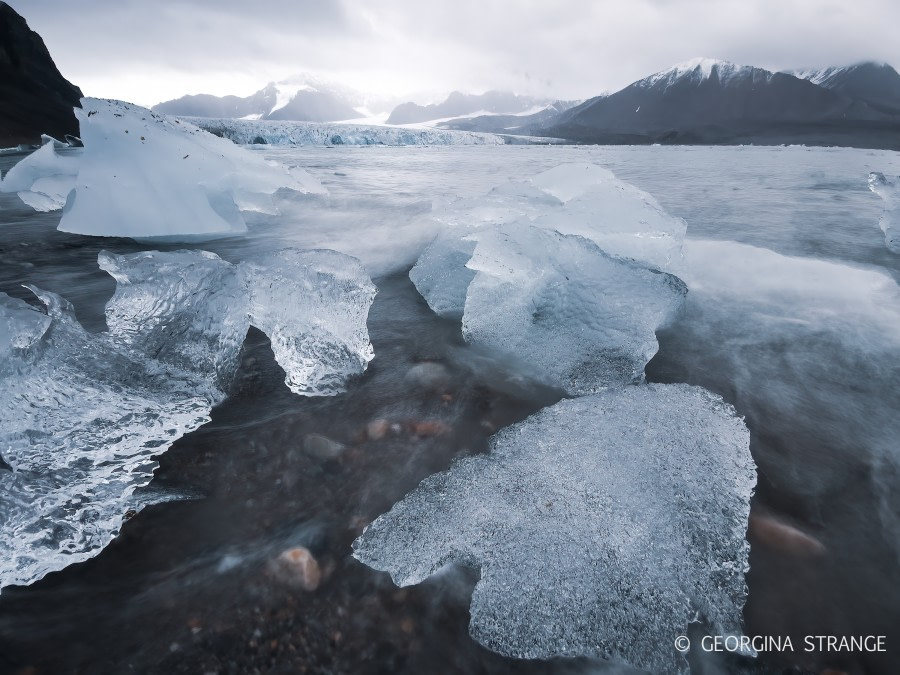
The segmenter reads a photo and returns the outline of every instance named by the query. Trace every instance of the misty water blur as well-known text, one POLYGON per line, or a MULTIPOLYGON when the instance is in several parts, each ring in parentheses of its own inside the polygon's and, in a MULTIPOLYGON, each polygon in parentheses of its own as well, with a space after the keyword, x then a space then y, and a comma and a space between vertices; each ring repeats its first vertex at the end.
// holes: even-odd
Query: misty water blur
MULTIPOLYGON (((659 333, 660 352, 647 368, 648 380, 699 384, 726 397, 747 420, 760 479, 753 510, 778 517, 820 541, 827 554, 813 560, 752 537, 746 634, 885 634, 895 641, 900 603, 900 506, 896 497, 900 482, 900 258, 886 249, 878 223, 883 204, 865 185, 869 171, 900 175, 900 154, 880 151, 817 148, 583 147, 510 146, 495 148, 254 148, 256 153, 307 169, 331 191, 327 197, 277 193, 278 216, 248 214, 248 236, 196 245, 235 263, 284 246, 336 249, 359 257, 380 288, 368 320, 376 355, 369 371, 336 400, 298 399, 283 388, 264 336, 250 331, 238 386, 210 424, 176 443, 149 490, 174 488, 206 495, 205 501, 158 505, 139 515, 147 529, 87 564, 84 579, 66 571, 28 589, 5 591, 0 603, 0 629, 27 654, 50 635, 70 646, 80 631, 70 626, 110 611, 109 624, 140 620, 162 606, 177 616, 156 640, 163 647, 189 609, 172 610, 168 599, 178 595, 225 610, 217 596, 223 584, 241 597, 272 553, 299 542, 315 550, 341 574, 354 518, 372 519, 458 453, 483 450, 490 432, 556 400, 561 393, 535 388, 461 342, 458 322, 436 319, 403 276, 436 232, 431 205, 483 194, 496 185, 572 161, 594 161, 655 196, 665 209, 689 223, 681 275, 691 290, 676 322, 659 333), (388 439, 374 443, 357 464, 312 461, 302 453, 302 437, 319 433, 358 450, 354 437, 372 421, 383 419, 399 425, 388 439), (421 362, 441 364, 446 380, 423 382, 408 374, 421 362), (409 424, 436 419, 453 432, 421 439, 409 424), (139 561, 123 573, 113 562, 128 547, 141 549, 139 561), (30 601, 37 608, 28 622, 19 618, 30 601), (117 582, 109 589, 100 578, 115 571, 117 582), (124 614, 109 609, 126 598, 124 614)), ((19 284, 30 283, 67 297, 88 330, 104 330, 103 308, 115 284, 95 263, 100 248, 120 253, 154 248, 128 240, 88 238, 54 231, 60 214, 35 214, 13 195, 0 195, 0 291, 27 299, 19 284)), ((405 667, 426 667, 440 658, 437 643, 468 644, 463 637, 449 638, 445 617, 422 609, 471 591, 471 579, 430 582, 417 603, 426 649, 405 667)), ((386 581, 362 577, 344 593, 386 592, 386 581)), ((888 662, 869 654, 846 666, 885 669, 888 662)), ((832 664, 796 655, 805 668, 832 664)), ((470 665, 488 658, 471 646, 470 665)), ((2 157, 4 172, 16 160, 2 157)))

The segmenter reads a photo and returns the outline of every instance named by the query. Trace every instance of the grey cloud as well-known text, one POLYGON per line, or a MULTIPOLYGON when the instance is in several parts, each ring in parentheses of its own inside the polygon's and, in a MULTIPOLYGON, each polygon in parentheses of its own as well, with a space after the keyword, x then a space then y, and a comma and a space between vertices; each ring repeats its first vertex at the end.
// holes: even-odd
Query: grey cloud
POLYGON ((875 58, 900 66, 900 44, 894 35, 900 22, 900 3, 890 0, 646 0, 614 1, 556 0, 550 2, 499 0, 317 2, 310 0, 158 0, 152 3, 145 0, 13 0, 13 4, 44 37, 64 74, 84 87, 122 88, 123 93, 144 89, 164 97, 228 88, 230 74, 246 88, 280 74, 309 71, 365 84, 435 90, 501 88, 568 98, 583 97, 623 86, 642 76, 696 56, 708 56, 773 68, 812 67, 875 58))

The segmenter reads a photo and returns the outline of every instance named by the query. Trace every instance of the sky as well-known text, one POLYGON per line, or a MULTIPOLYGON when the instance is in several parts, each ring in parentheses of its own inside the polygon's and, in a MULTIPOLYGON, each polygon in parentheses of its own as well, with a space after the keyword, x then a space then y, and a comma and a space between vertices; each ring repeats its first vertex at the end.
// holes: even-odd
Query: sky
POLYGON ((187 94, 248 95, 270 82, 305 73, 394 99, 429 103, 454 90, 477 93, 494 88, 550 98, 581 99, 618 89, 646 75, 701 55, 773 69, 825 67, 871 60, 886 61, 900 68, 900 1, 887 0, 453 0, 95 0, 7 0, 43 38, 62 73, 87 95, 123 99, 146 106, 187 94))

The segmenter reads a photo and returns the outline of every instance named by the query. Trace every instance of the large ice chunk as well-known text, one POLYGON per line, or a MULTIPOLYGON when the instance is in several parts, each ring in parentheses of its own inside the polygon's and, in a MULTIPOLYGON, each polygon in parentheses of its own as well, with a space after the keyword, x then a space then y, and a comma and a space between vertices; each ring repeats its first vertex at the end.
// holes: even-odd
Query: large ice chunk
POLYGON ((248 285, 251 323, 270 337, 275 358, 286 372, 286 384, 295 393, 307 395, 329 395, 343 392, 346 378, 362 373, 374 355, 366 327, 368 312, 377 291, 357 259, 329 250, 302 251, 295 249, 285 249, 267 258, 263 264, 243 264, 243 275, 248 285))
POLYGON ((328 250, 283 249, 237 266, 205 251, 146 252, 124 255, 100 254, 100 266, 117 280, 117 291, 106 307, 110 334, 130 347, 165 364, 194 371, 210 378, 212 386, 226 390, 233 374, 239 350, 250 324, 269 335, 275 357, 286 373, 286 383, 293 392, 305 395, 333 395, 343 391, 346 378, 363 372, 374 355, 365 324, 376 289, 356 258, 328 250))
POLYGON ((354 556, 375 569, 388 571, 399 586, 417 584, 451 563, 480 567, 481 577, 472 596, 470 632, 475 639, 500 654, 521 658, 585 655, 623 661, 654 672, 682 672, 688 666, 673 644, 699 613, 718 635, 740 630, 748 552, 745 532, 756 475, 746 427, 730 406, 704 389, 683 385, 640 385, 564 401, 494 435, 489 454, 461 459, 449 471, 426 478, 411 494, 371 524, 354 544, 354 556))
POLYGON ((41 148, 26 157, 9 170, 0 183, 0 192, 16 192, 23 201, 37 211, 52 211, 63 207, 70 192, 75 186, 82 149, 69 148, 47 136, 41 148))
POLYGON ((677 277, 607 255, 588 239, 524 225, 509 225, 480 231, 472 258, 466 266, 477 273, 467 290, 462 326, 463 335, 469 343, 505 353, 545 383, 575 395, 595 392, 606 387, 643 381, 644 367, 659 349, 654 331, 669 321, 681 304, 688 288, 677 277))
POLYGON ((236 367, 239 352, 249 327, 249 291, 237 272, 237 267, 206 251, 145 252, 117 256, 103 250, 98 257, 99 266, 116 280, 116 291, 106 306, 106 318, 110 336, 143 356, 152 358, 165 366, 196 373, 198 378, 208 380, 209 386, 220 391, 227 390, 236 367))
POLYGON ((900 187, 897 180, 889 180, 883 173, 873 172, 869 174, 868 181, 869 188, 884 200, 884 210, 879 223, 881 229, 884 233, 886 247, 894 253, 900 253, 900 232, 896 230, 897 225, 896 220, 897 216, 896 211, 898 207, 898 193, 900 193, 900 187))
POLYGON ((681 250, 686 228, 685 221, 667 214, 652 196, 618 179, 606 169, 589 163, 562 164, 522 181, 512 181, 498 186, 482 197, 457 200, 434 209, 433 218, 442 231, 420 257, 409 276, 435 313, 450 317, 462 316, 464 308, 466 282, 474 276, 462 268, 468 260, 481 231, 497 225, 524 224, 565 234, 577 235, 592 241, 609 254, 670 272, 681 264, 681 250))
MULTIPOLYGON (((117 534, 124 512, 133 507, 132 492, 149 481, 156 464, 152 457, 184 434, 206 422, 214 401, 189 373, 161 372, 154 361, 129 354, 107 336, 87 334, 75 320, 70 305, 59 296, 34 289, 49 311, 41 322, 29 316, 19 326, 27 336, 0 361, 0 448, 12 471, 0 470, 0 586, 29 583, 53 571, 95 555, 117 534), (46 332, 35 340, 39 326, 46 326, 46 332)), ((31 310, 18 310, 19 318, 31 310)))
POLYGON ((1 189, 18 192, 26 202, 43 211, 66 206, 58 229, 79 234, 144 238, 201 239, 245 232, 247 227, 240 210, 275 212, 270 196, 282 187, 305 193, 325 193, 320 183, 300 168, 286 169, 183 121, 173 120, 135 105, 117 101, 84 98, 75 115, 79 118, 84 149, 76 151, 59 150, 49 143, 11 169, 1 189))
POLYGON ((237 266, 203 251, 147 252, 127 255, 99 254, 99 264, 117 280, 117 290, 107 306, 108 333, 88 334, 75 320, 71 305, 60 296, 33 289, 46 307, 46 314, 0 293, 0 527, 0 586, 29 583, 48 573, 97 554, 117 533, 124 513, 138 506, 132 492, 151 480, 157 456, 174 441, 208 421, 212 406, 224 399, 236 368, 238 355, 251 322, 270 334, 276 358, 285 370, 291 390, 308 395, 332 395, 341 390, 346 377, 363 372, 372 356, 365 320, 376 290, 355 259, 330 251, 283 251, 237 266))

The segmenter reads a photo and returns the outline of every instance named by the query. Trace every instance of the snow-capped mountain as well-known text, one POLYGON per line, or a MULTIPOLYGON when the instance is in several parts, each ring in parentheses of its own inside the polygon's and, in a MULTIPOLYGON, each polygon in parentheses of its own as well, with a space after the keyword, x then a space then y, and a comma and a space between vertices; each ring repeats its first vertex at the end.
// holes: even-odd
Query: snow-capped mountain
POLYGON ((534 112, 528 111, 517 114, 497 114, 477 115, 452 119, 438 124, 439 128, 467 131, 522 135, 534 135, 539 131, 555 123, 560 114, 580 103, 580 101, 566 101, 558 100, 534 112))
POLYGON ((404 103, 394 108, 387 120, 387 124, 413 124, 431 122, 469 116, 475 113, 484 114, 518 114, 530 111, 534 112, 551 103, 549 100, 517 95, 509 92, 491 91, 476 95, 454 91, 442 102, 423 106, 412 102, 404 103))
POLYGON ((849 97, 865 101, 876 108, 893 112, 900 111, 900 74, 889 64, 869 61, 842 67, 830 67, 818 70, 802 71, 795 71, 791 74, 849 97))
POLYGON ((560 115, 556 124, 544 133, 582 141, 613 143, 741 143, 745 142, 839 144, 854 144, 856 139, 881 132, 879 125, 885 124, 893 128, 900 120, 868 104, 793 75, 711 59, 694 59, 646 77, 609 96, 594 98, 560 115))
POLYGON ((29 28, 25 20, 5 2, 0 2, 0 148, 40 142, 41 134, 49 134, 61 139, 67 134, 78 135, 78 123, 73 113, 73 107, 80 107, 81 91, 61 75, 41 37, 29 28))
POLYGON ((331 122, 358 118, 364 115, 354 107, 354 96, 348 91, 336 85, 317 81, 309 76, 299 76, 277 83, 273 82, 248 97, 199 95, 191 95, 161 103, 153 107, 154 111, 172 115, 241 119, 266 119, 321 122, 331 122))

